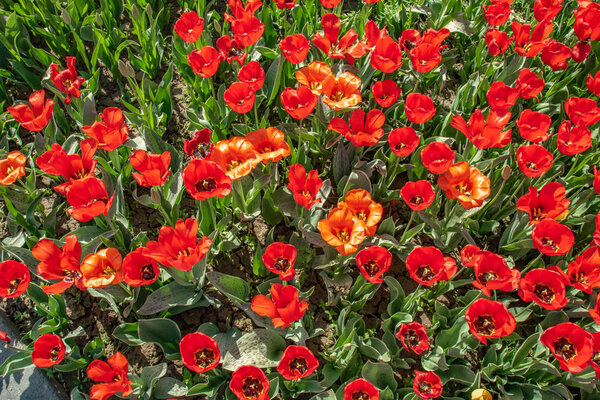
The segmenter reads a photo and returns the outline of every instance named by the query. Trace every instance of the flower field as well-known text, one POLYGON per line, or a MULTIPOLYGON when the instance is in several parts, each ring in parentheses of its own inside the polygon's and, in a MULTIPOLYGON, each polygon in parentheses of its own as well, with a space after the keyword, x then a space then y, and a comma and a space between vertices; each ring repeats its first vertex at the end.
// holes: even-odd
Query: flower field
POLYGON ((137 0, 0 0, 0 307, 19 328, 20 338, 0 332, 0 349, 14 352, 0 366, 0 378, 27 368, 41 368, 69 399, 382 400, 600 399, 600 48, 600 3, 588 0, 137 0))

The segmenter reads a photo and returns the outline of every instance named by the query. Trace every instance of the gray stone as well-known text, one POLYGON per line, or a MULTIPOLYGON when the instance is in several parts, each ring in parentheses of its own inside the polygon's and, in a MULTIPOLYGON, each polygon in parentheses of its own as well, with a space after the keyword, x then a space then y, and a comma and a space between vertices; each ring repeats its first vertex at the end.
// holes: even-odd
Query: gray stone
MULTIPOLYGON (((68 396, 60 392, 51 382, 44 372, 37 368, 33 367, 18 371, 0 380, 0 400, 63 400, 68 399, 68 396)), ((17 340, 20 336, 17 329, 8 318, 4 312, 0 311, 0 330, 6 332, 12 340, 11 345, 17 347, 25 347, 17 340)), ((0 364, 16 351, 6 348, 4 342, 0 342, 0 364)))

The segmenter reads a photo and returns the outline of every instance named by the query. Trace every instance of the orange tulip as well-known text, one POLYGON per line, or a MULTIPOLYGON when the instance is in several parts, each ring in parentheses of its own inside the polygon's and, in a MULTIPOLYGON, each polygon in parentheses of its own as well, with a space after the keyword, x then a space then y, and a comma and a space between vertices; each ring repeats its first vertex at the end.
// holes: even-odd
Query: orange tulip
POLYGON ((470 166, 468 163, 463 161, 454 164, 443 174, 438 177, 438 184, 441 189, 445 191, 448 198, 452 199, 456 198, 466 209, 470 209, 474 207, 479 207, 490 194, 490 179, 478 169, 470 166))
POLYGON ((0 184, 6 186, 10 185, 20 178, 25 175, 25 165, 27 157, 19 151, 11 151, 5 159, 0 160, 0 184))
POLYGON ((356 105, 362 101, 360 89, 361 87, 361 82, 360 78, 348 72, 344 72, 337 77, 330 75, 323 81, 322 86, 324 96, 323 101, 326 104, 331 108, 338 110, 351 107, 356 105))
POLYGON ((352 213, 355 219, 364 223, 365 225, 365 235, 370 236, 374 235, 377 229, 377 225, 382 218, 383 208, 381 204, 373 201, 370 194, 365 189, 353 189, 348 192, 345 197, 345 201, 340 201, 338 204, 338 208, 348 208, 352 213))
POLYGON ((365 234, 365 223, 361 220, 354 217, 351 210, 346 207, 341 208, 336 208, 331 211, 326 219, 320 220, 318 224, 318 228, 323 239, 329 244, 336 247, 336 250, 343 255, 348 255, 356 252, 359 244, 364 240, 365 234))
POLYGON ((331 69, 325 62, 317 61, 313 61, 307 66, 302 68, 295 73, 296 79, 300 85, 309 87, 314 94, 318 96, 322 93, 322 85, 326 78, 333 75, 331 69))
POLYGON ((234 137, 228 140, 223 140, 216 143, 213 150, 206 160, 214 162, 221 167, 232 180, 237 180, 243 176, 248 175, 257 164, 261 162, 261 157, 250 140, 240 137, 234 137))
POLYGON ((269 127, 265 129, 260 129, 247 133, 245 138, 252 143, 261 158, 263 163, 266 164, 270 161, 277 162, 283 157, 288 157, 291 153, 289 145, 285 140, 285 136, 283 132, 274 127, 269 127))
POLYGON ((83 277, 83 283, 85 287, 99 288, 103 288, 111 284, 119 284, 122 280, 122 257, 118 250, 114 248, 105 248, 95 253, 93 253, 85 257, 80 267, 83 277))

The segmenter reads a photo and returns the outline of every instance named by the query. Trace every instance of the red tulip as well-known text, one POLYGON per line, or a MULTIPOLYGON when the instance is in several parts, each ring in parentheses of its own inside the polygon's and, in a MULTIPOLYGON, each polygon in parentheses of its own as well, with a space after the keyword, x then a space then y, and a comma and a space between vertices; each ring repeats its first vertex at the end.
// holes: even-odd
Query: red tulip
POLYGON ((354 400, 358 399, 363 400, 379 400, 379 390, 372 384, 368 381, 364 379, 357 379, 349 383, 348 383, 344 389, 344 400, 354 400))
POLYGON ((523 68, 520 72, 514 87, 519 91, 519 96, 524 99, 535 98, 537 99, 537 95, 542 91, 545 85, 544 80, 534 73, 527 68, 523 68))
POLYGON ((82 126, 82 132, 94 139, 98 142, 98 148, 103 149, 107 151, 111 151, 117 148, 127 140, 129 132, 129 128, 125 123, 125 118, 121 110, 116 107, 106 107, 101 114, 101 121, 96 121, 90 126, 82 126))
POLYGON ((568 274, 571 284, 577 289, 589 294, 592 293, 593 289, 600 287, 600 247, 592 246, 585 250, 572 261, 568 266, 568 274))
POLYGON ((502 131, 511 118, 511 112, 501 110, 497 111, 494 110, 490 111, 485 122, 481 109, 476 109, 470 117, 468 125, 462 116, 458 115, 454 115, 451 121, 451 126, 457 129, 465 135, 469 141, 471 141, 476 148, 483 149, 497 147, 503 147, 509 144, 512 140, 511 136, 512 130, 502 131))
POLYGON ((259 61, 251 61, 240 69, 237 76, 240 81, 248 84, 253 91, 258 91, 263 87, 265 79, 265 72, 260 66, 259 61))
POLYGON ((399 45, 395 42, 393 38, 389 36, 386 36, 378 40, 374 48, 371 53, 371 66, 376 69, 385 73, 391 73, 397 70, 402 65, 402 53, 399 45))
POLYGON ((319 0, 322 6, 328 9, 329 9, 333 8, 339 4, 341 0, 319 0))
POLYGON ((11 339, 7 334, 6 332, 2 331, 0 331, 0 341, 4 341, 6 344, 10 344, 11 343, 11 339))
POLYGON ((262 370, 254 366, 240 366, 233 374, 229 386, 230 389, 239 400, 269 400, 269 393, 270 382, 262 370))
POLYGON ((505 53, 505 52, 514 40, 514 36, 509 37, 507 33, 496 29, 492 28, 487 30, 485 37, 485 40, 488 48, 488 52, 493 56, 497 56, 505 53))
POLYGON ((298 33, 286 37, 282 39, 279 45, 281 51, 283 56, 291 63, 295 65, 303 62, 306 58, 310 49, 310 43, 307 39, 303 34, 298 33))
POLYGON ((41 131, 48 125, 53 112, 54 104, 54 100, 50 99, 45 99, 45 91, 42 89, 32 93, 29 97, 29 104, 20 104, 7 107, 7 111, 11 114, 16 121, 20 123, 23 128, 36 132, 41 131))
POLYGON ((301 86, 295 89, 289 87, 283 90, 280 97, 284 109, 289 113, 292 118, 299 119, 305 118, 312 113, 318 101, 318 96, 313 93, 307 86, 301 86))
POLYGON ((61 279, 57 283, 42 286, 43 292, 48 293, 57 294, 62 293, 74 283, 81 289, 85 289, 82 282, 82 276, 80 268, 80 264, 82 252, 81 246, 77 239, 76 235, 70 234, 65 237, 66 244, 60 248, 51 240, 46 238, 39 240, 32 250, 32 254, 34 258, 40 261, 36 268, 38 274, 47 280, 61 279))
POLYGON ((187 191, 195 200, 205 200, 212 197, 225 197, 231 192, 232 186, 232 180, 216 163, 203 159, 194 159, 183 169, 183 181, 187 191))
MULTIPOLYGON (((593 319, 596 324, 600 324, 600 293, 598 293, 595 300, 595 304, 594 308, 587 309, 589 313, 593 319)), ((594 353, 600 352, 598 340, 600 337, 596 334, 600 334, 599 332, 593 334, 594 336, 594 353)), ((600 360, 594 360, 595 357, 591 358, 596 362, 590 364, 596 371, 597 377, 600 370, 600 360)))
POLYGON ((539 190, 535 187, 531 186, 528 193, 520 197, 517 201, 516 209, 527 212, 530 219, 530 224, 537 224, 543 220, 548 219, 557 219, 567 210, 571 201, 565 198, 566 195, 565 186, 558 182, 550 182, 545 185, 539 190))
POLYGON ((301 346, 290 345, 285 350, 277 367, 277 371, 287 380, 297 380, 311 375, 317 370, 319 363, 317 359, 311 351, 307 347, 301 346))
POLYGON ((591 47, 589 43, 585 42, 579 42, 575 44, 571 50, 571 56, 574 61, 578 63, 582 63, 586 59, 589 54, 591 50, 591 47))
POLYGON ((455 153, 450 147, 449 145, 443 142, 432 142, 422 149, 420 154, 423 165, 433 174, 441 174, 447 171, 454 161, 455 153))
POLYGON ((192 157, 196 158, 201 159, 205 158, 209 156, 214 146, 211 142, 211 135, 212 131, 207 128, 203 128, 202 130, 196 131, 194 136, 191 140, 185 139, 183 149, 185 154, 192 157))
POLYGON ((102 383, 93 385, 90 393, 90 397, 95 400, 106 400, 114 394, 121 392, 124 397, 128 396, 133 392, 128 377, 128 363, 126 358, 120 352, 116 352, 106 362, 99 360, 94 360, 87 366, 87 375, 89 379, 102 382, 102 383))
POLYGON ((180 38, 186 42, 193 43, 197 41, 202 35, 204 27, 204 19, 199 17, 195 11, 191 11, 182 13, 179 19, 175 22, 174 27, 175 32, 180 38))
POLYGON ((552 22, 546 21, 539 22, 531 31, 531 24, 522 24, 516 21, 512 21, 511 27, 515 36, 515 51, 520 55, 526 57, 534 57, 540 53, 549 43, 551 39, 548 38, 553 28, 552 22))
POLYGON ((563 69, 563 70, 567 68, 567 61, 571 56, 571 49, 562 43, 555 41, 553 41, 545 47, 542 52, 541 57, 542 62, 551 67, 555 71, 559 69, 563 69))
POLYGON ((268 245, 262 256, 263 263, 268 270, 278 275, 281 280, 286 281, 293 279, 296 273, 294 266, 297 253, 296 249, 293 245, 276 242, 268 245))
POLYGON ((200 49, 195 49, 190 52, 187 57, 188 63, 192 69, 193 72, 197 75, 204 78, 210 78, 217 72, 220 62, 219 51, 211 46, 205 46, 200 49))
POLYGON ((396 83, 396 82, 390 79, 387 79, 383 81, 378 81, 373 85, 372 90, 373 95, 376 102, 382 107, 388 107, 394 104, 397 100, 401 94, 401 90, 396 83))
POLYGON ((426 329, 422 324, 416 322, 412 322, 407 324, 402 323, 396 335, 398 339, 400 339, 404 348, 408 351, 412 351, 419 355, 424 351, 426 351, 430 348, 428 335, 426 329))
POLYGON ((60 363, 64 358, 66 346, 62 340, 58 335, 48 333, 40 336, 34 343, 34 349, 31 355, 34 365, 38 367, 50 367, 60 363))
POLYGON ((472 303, 465 312, 465 316, 471 332, 475 337, 484 344, 487 344, 487 339, 493 339, 507 336, 514 332, 516 325, 515 317, 511 314, 503 303, 482 298, 472 303))
POLYGON ((590 73, 587 77, 586 80, 586 85, 588 90, 597 96, 600 97, 600 71, 598 71, 593 77, 590 73))
MULTIPOLYGON (((247 53, 243 51, 244 47, 235 40, 233 40, 229 35, 225 35, 216 40, 216 46, 219 52, 221 59, 228 62, 229 65, 233 61, 237 61, 240 65, 244 65, 247 55, 247 53)), ((206 58, 204 63, 208 63, 212 59, 206 58)), ((212 62, 217 62, 217 70, 218 68, 218 59, 212 62)))
POLYGON ((561 3, 565 0, 535 0, 533 8, 534 10, 534 16, 537 21, 549 21, 556 17, 563 7, 561 3))
POLYGON ((543 147, 539 145, 533 144, 531 145, 521 145, 517 150, 516 156, 519 168, 526 176, 533 177, 541 176, 545 172, 549 170, 553 161, 553 155, 543 147))
POLYGON ((532 236, 534 246, 542 253, 549 256, 563 255, 568 253, 574 244, 575 239, 571 230, 566 226, 559 223, 552 219, 547 219, 539 222, 533 229, 532 236))
POLYGON ((510 15, 511 11, 510 7, 510 3, 504 2, 488 5, 483 5, 485 20, 492 26, 500 26, 504 24, 508 19, 510 15))
POLYGON ((436 282, 449 280, 456 274, 457 270, 455 261, 450 257, 444 257, 441 251, 435 247, 430 246, 418 247, 411 251, 406 260, 406 267, 411 277, 418 283, 429 287, 433 286, 436 282))
POLYGON ((599 121, 600 121, 600 109, 594 100, 585 98, 571 97, 565 102, 565 111, 572 122, 578 126, 589 126, 599 121))
POLYGON ((492 84, 486 95, 489 104, 492 109, 498 111, 506 111, 515 104, 516 100, 519 98, 519 94, 518 90, 508 86, 503 82, 497 81, 492 83, 492 84))
POLYGON ((593 41, 600 39, 600 26, 598 22, 600 19, 600 4, 593 2, 581 2, 578 9, 574 12, 575 16, 574 29, 576 36, 582 41, 589 39, 593 41))
POLYGON ((258 18, 252 15, 247 15, 242 18, 236 19, 231 22, 231 29, 234 34, 234 39, 239 46, 243 48, 249 47, 258 41, 264 32, 265 26, 258 18))
POLYGON ((132 167, 141 173, 132 172, 132 176, 140 186, 159 186, 165 183, 168 177, 172 173, 169 169, 171 158, 171 154, 168 150, 160 154, 150 154, 143 150, 136 150, 129 158, 132 167))
POLYGON ((255 101, 255 92, 248 83, 242 82, 233 82, 224 93, 224 99, 227 105, 234 111, 241 114, 244 114, 250 111, 254 105, 255 101))
POLYGON ((356 42, 358 35, 353 29, 348 30, 338 41, 341 25, 341 19, 336 15, 331 13, 327 13, 322 16, 323 37, 319 32, 315 34, 312 42, 328 56, 335 59, 344 59, 348 53, 352 44, 356 42))
POLYGON ((19 296, 24 293, 27 289, 31 280, 31 278, 28 267, 23 263, 12 260, 8 260, 6 261, 0 262, 0 297, 7 298, 14 298, 19 296))
POLYGON ((383 282, 382 275, 390 268, 392 260, 392 255, 386 248, 379 246, 372 246, 359 251, 356 255, 355 260, 364 278, 372 284, 379 284, 383 282))
POLYGON ((433 372, 422 372, 418 370, 415 370, 415 377, 413 383, 413 390, 416 395, 422 399, 427 399, 438 398, 442 394, 443 388, 441 380, 439 376, 433 372))
POLYGON ((417 93, 410 93, 407 97, 405 103, 405 112, 409 121, 420 124, 426 122, 434 116, 436 112, 436 109, 433 102, 429 96, 417 93))
POLYGON ((461 261, 463 265, 470 268, 474 267, 477 260, 477 257, 482 250, 477 246, 469 244, 464 247, 461 251, 461 261))
POLYGON ((365 112, 360 109, 355 109, 350 118, 350 125, 341 118, 335 116, 329 123, 328 128, 342 135, 354 145, 358 147, 364 146, 368 147, 374 145, 383 137, 384 133, 382 128, 385 122, 385 117, 382 111, 376 109, 369 111, 365 117, 365 112))
POLYGON ((567 304, 568 300, 566 296, 566 286, 571 284, 568 278, 558 267, 550 267, 546 269, 538 268, 530 270, 521 280, 519 284, 519 295, 524 301, 529 302, 534 301, 546 310, 557 310, 562 308, 567 304))
POLYGON ((66 105, 71 104, 72 96, 78 98, 81 96, 80 87, 86 80, 82 77, 77 78, 77 73, 75 65, 76 63, 76 58, 68 56, 66 58, 67 69, 60 71, 58 69, 58 65, 53 62, 50 66, 50 79, 56 86, 58 90, 68 94, 64 101, 66 105))
POLYGON ((537 143, 543 142, 549 138, 551 134, 549 131, 552 121, 548 115, 528 109, 524 109, 521 113, 517 121, 517 125, 520 135, 525 139, 537 143))
POLYGON ((307 174, 305 169, 301 164, 297 164, 290 165, 288 179, 289 177, 289 183, 287 187, 292 191, 295 202, 309 210, 314 204, 322 202, 320 198, 316 198, 323 184, 322 180, 319 177, 318 170, 312 170, 307 174))
POLYGON ((271 299, 266 296, 259 294, 252 299, 251 309, 259 315, 271 318, 275 328, 286 328, 290 326, 292 322, 298 321, 303 317, 308 306, 307 301, 299 301, 299 296, 298 289, 291 285, 284 286, 278 283, 274 283, 270 289, 271 299))
POLYGON ((550 350, 559 362, 561 368, 567 372, 576 373, 582 372, 587 366, 592 356, 592 350, 593 338, 591 334, 572 322, 563 322, 547 329, 543 332, 540 338, 540 342, 550 349, 550 350))
POLYGON ((563 121, 560 125, 557 134, 557 148, 562 154, 569 155, 579 154, 589 149, 592 145, 591 132, 586 126, 576 126, 571 129, 571 121, 563 121))
POLYGON ((479 252, 475 258, 473 267, 475 279, 472 283, 474 286, 481 290, 483 294, 489 297, 491 294, 491 290, 511 291, 517 288, 521 275, 517 269, 511 269, 504 258, 497 254, 485 250, 479 252))
POLYGON ((82 222, 86 222, 99 215, 107 215, 113 203, 115 194, 109 197, 107 191, 106 186, 101 179, 94 177, 89 177, 74 182, 67 188, 67 202, 73 207, 66 210, 75 220, 82 222))
POLYGON ((401 128, 395 129, 389 133, 388 138, 388 143, 392 151, 396 156, 401 157, 405 157, 409 155, 416 150, 419 145, 420 138, 412 127, 405 127, 401 128))
POLYGON ((407 205, 414 211, 420 211, 430 206, 433 202, 435 198, 435 193, 431 184, 426 180, 420 180, 415 182, 407 182, 400 191, 400 195, 407 205))
POLYGON ((179 346, 182 359, 184 365, 191 370, 201 374, 216 368, 220 361, 221 357, 219 347, 216 340, 200 332, 194 332, 184 336, 181 340, 179 346))
POLYGON ((130 286, 137 287, 135 286, 149 285, 155 282, 159 276, 159 268, 157 262, 153 259, 144 254, 146 249, 140 247, 126 255, 122 262, 123 280, 130 286))
POLYGON ((278 9, 291 9, 295 6, 296 2, 296 0, 273 0, 275 3, 278 9))

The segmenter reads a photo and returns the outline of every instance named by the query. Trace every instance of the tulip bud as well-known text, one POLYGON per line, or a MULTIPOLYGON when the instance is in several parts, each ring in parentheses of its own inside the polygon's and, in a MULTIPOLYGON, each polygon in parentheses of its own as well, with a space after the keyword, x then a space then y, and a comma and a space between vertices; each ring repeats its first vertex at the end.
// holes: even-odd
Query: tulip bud
POLYGON ((139 11, 136 5, 132 5, 131 13, 134 20, 138 20, 139 18, 139 11))
POLYGON ((145 10, 148 17, 150 19, 152 18, 153 12, 152 8, 149 2, 146 7, 146 10, 145 10))
POLYGON ((66 25, 71 25, 71 19, 70 15, 66 9, 63 9, 61 15, 61 17, 63 21, 66 25))
POLYGON ((128 62, 126 63, 121 60, 118 60, 118 68, 120 73, 125 77, 127 77, 135 79, 135 72, 132 67, 128 62))
POLYGON ((503 180, 507 180, 510 178, 512 171, 509 165, 506 165, 503 169, 501 173, 502 178, 503 180))
POLYGON ((484 389, 477 389, 473 391, 471 396, 471 400, 493 400, 493 398, 490 392, 484 389))
POLYGON ((161 196, 157 189, 154 187, 152 187, 151 192, 151 199, 154 204, 160 204, 161 202, 161 196))

